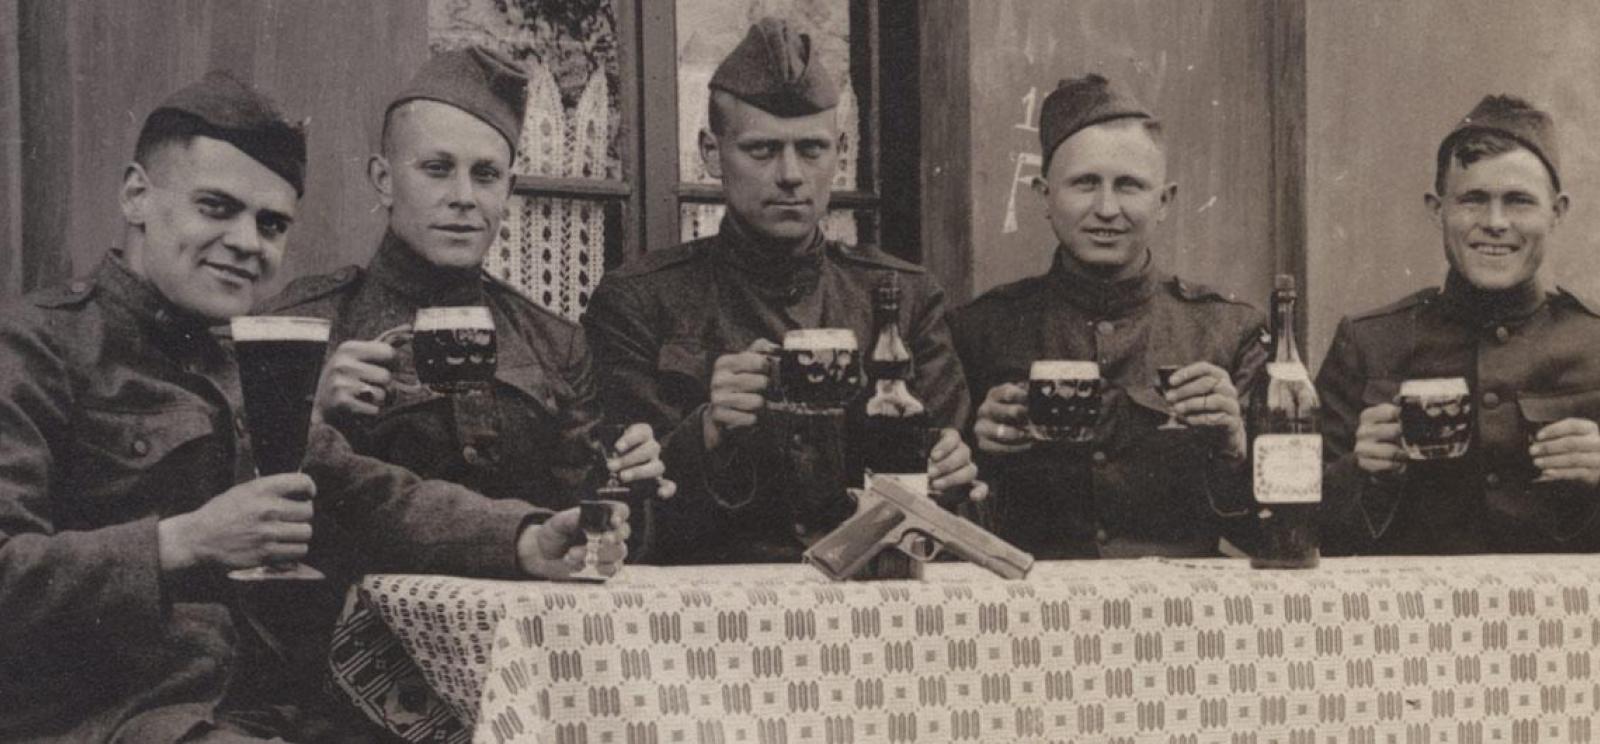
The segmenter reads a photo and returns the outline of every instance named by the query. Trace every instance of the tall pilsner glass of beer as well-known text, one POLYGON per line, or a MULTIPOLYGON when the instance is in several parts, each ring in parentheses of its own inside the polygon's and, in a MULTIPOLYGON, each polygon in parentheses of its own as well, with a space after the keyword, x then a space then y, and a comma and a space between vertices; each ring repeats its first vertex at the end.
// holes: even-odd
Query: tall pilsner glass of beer
MULTIPOLYGON (((231 323, 244 400, 245 416, 259 474, 272 475, 298 471, 305 453, 312 410, 321 367, 326 354, 331 323, 323 319, 298 317, 244 316, 232 318, 231 323)), ((298 562, 230 572, 230 577, 241 580, 276 579, 321 579, 323 574, 298 562)))
POLYGON ((413 350, 416 372, 420 382, 436 390, 447 391, 492 381, 497 366, 497 343, 494 323, 487 306, 458 306, 454 307, 427 307, 417 310, 413 331, 413 350))

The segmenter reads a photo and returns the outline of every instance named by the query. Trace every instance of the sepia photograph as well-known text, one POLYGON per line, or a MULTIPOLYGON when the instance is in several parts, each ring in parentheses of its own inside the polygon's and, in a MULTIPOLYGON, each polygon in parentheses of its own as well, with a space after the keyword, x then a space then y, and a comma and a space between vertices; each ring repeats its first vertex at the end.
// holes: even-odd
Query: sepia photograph
POLYGON ((1587 0, 74 0, 0 0, 0 744, 827 744, 941 742, 1148 744, 1529 744, 1600 739, 1600 252, 1600 4, 1587 0))

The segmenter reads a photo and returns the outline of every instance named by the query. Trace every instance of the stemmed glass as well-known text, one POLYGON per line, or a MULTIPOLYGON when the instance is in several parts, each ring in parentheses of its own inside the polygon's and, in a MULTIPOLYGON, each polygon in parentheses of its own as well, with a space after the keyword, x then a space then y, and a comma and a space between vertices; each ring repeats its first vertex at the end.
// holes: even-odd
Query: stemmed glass
MULTIPOLYGON (((579 524, 587 539, 584 568, 571 576, 576 580, 604 581, 609 578, 598 571, 599 553, 603 537, 613 529, 612 520, 618 504, 624 503, 630 493, 630 487, 622 481, 619 473, 611 472, 607 469, 606 483, 595 488, 594 497, 581 500, 579 504, 580 513, 579 524)), ((594 434, 604 458, 600 466, 605 469, 604 462, 621 456, 617 444, 627 430, 627 424, 600 424, 595 427, 594 434)))
POLYGON ((601 574, 598 569, 599 553, 603 536, 612 529, 612 519, 617 502, 612 500, 591 499, 580 501, 580 527, 587 539, 584 568, 573 574, 571 578, 596 581, 604 581, 610 578, 601 574))

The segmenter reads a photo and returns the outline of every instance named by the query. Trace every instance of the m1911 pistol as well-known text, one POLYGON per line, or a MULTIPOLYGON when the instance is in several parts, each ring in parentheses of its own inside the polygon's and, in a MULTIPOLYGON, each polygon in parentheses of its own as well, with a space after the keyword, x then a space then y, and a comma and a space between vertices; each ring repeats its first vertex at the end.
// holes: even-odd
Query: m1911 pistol
POLYGON ((928 497, 918 494, 889 478, 870 478, 868 489, 859 495, 856 513, 837 528, 813 544, 803 557, 806 561, 834 580, 846 580, 859 574, 875 556, 885 549, 896 548, 917 561, 927 562, 944 549, 965 560, 981 566, 1006 579, 1024 579, 1033 564, 1033 557, 977 525, 946 510, 928 497))

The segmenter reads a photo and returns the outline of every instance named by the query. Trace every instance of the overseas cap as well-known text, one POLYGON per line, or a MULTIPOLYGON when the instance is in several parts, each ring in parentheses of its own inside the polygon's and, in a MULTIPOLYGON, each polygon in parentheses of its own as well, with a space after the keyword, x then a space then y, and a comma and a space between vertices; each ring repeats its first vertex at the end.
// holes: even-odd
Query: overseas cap
POLYGON ((1455 145, 1463 137, 1475 132, 1492 131, 1512 138, 1539 157, 1549 172, 1557 192, 1560 192, 1559 157, 1553 121, 1549 115, 1521 98, 1505 95, 1488 95, 1483 98, 1441 142, 1437 158, 1442 172, 1455 145))
POLYGON ((773 115, 787 117, 809 115, 833 108, 839 104, 839 91, 817 57, 810 35, 791 28, 787 21, 767 16, 752 26, 747 35, 719 65, 709 83, 710 89, 724 91, 773 115))
POLYGON ((1087 127, 1115 119, 1128 118, 1154 119, 1138 101, 1121 89, 1113 87, 1107 79, 1098 74, 1092 73, 1082 77, 1061 80, 1056 88, 1046 99, 1041 109, 1040 124, 1040 137, 1044 171, 1048 172, 1051 159, 1058 146, 1073 134, 1087 127))
POLYGON ((233 145, 290 183, 298 196, 303 195, 307 152, 304 125, 288 123, 272 101, 226 72, 212 71, 198 81, 173 93, 148 115, 143 124, 139 138, 141 144, 164 133, 179 131, 223 141, 233 145))
POLYGON ((498 131, 508 141, 514 153, 521 134, 527 95, 527 78, 518 63, 498 52, 479 45, 437 53, 418 70, 408 85, 387 107, 385 116, 404 103, 415 100, 431 100, 454 106, 484 121, 498 131))

